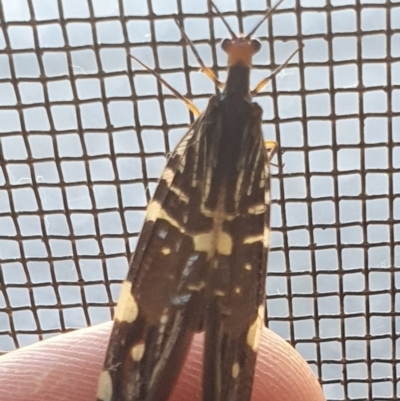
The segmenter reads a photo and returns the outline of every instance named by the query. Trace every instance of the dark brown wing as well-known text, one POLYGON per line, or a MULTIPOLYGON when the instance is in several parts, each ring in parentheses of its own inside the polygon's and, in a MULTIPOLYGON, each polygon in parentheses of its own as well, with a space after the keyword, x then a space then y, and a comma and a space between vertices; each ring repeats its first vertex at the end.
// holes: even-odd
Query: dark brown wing
POLYGON ((237 126, 226 125, 225 103, 215 96, 203 115, 194 124, 173 153, 167 164, 153 199, 148 207, 146 219, 117 308, 103 372, 99 381, 98 401, 159 401, 167 399, 178 375, 194 332, 204 328, 206 335, 203 399, 209 401, 247 400, 250 396, 256 349, 263 318, 265 271, 264 229, 268 213, 265 194, 270 192, 265 169, 268 162, 261 135, 261 109, 256 105, 247 103, 237 126))
POLYGON ((166 399, 180 370, 182 362, 193 334, 200 324, 203 298, 200 294, 205 278, 207 256, 193 249, 192 229, 206 229, 211 223, 204 218, 200 219, 197 207, 201 191, 202 163, 199 159, 204 151, 201 147, 205 146, 203 131, 209 124, 213 114, 214 102, 210 101, 209 108, 194 124, 178 145, 168 161, 152 201, 148 206, 146 218, 126 280, 123 284, 120 299, 118 304, 103 371, 99 383, 97 399, 103 401, 145 401, 166 399))
POLYGON ((230 178, 225 188, 226 193, 225 216, 223 223, 224 232, 229 233, 232 239, 232 249, 229 255, 216 254, 212 262, 217 268, 211 269, 212 273, 210 280, 213 293, 209 294, 209 302, 205 322, 205 345, 203 375, 203 401, 246 401, 250 399, 253 380, 257 349, 262 328, 264 324, 266 263, 269 243, 269 196, 270 192, 269 181, 269 162, 261 131, 261 111, 258 105, 253 104, 250 121, 243 129, 244 133, 237 161, 237 168, 232 168, 230 178))

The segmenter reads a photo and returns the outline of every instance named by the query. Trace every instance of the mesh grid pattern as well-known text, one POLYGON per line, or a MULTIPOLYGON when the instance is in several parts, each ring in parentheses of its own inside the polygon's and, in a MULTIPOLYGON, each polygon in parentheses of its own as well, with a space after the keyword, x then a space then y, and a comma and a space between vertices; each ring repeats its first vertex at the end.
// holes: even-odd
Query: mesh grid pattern
MULTIPOLYGON (((198 63, 185 45, 173 19, 175 13, 206 63, 225 78, 226 59, 215 42, 229 35, 218 17, 213 18, 206 1, 123 0, 0 0, 0 350, 6 352, 63 332, 109 320, 128 266, 128 254, 134 250, 146 208, 168 154, 192 122, 188 109, 151 75, 126 57, 130 52, 162 75, 168 82, 203 110, 215 86, 198 72, 198 63)), ((256 33, 263 46, 255 58, 252 86, 283 62, 296 48, 304 46, 288 67, 255 99, 264 109, 263 128, 266 139, 276 140, 281 146, 272 166, 272 230, 267 299, 269 327, 295 345, 321 380, 327 400, 397 399, 400 395, 398 388, 398 337, 400 276, 397 271, 400 235, 400 1, 286 0, 268 23, 264 23, 256 33)), ((234 30, 250 31, 266 10, 265 0, 219 0, 217 4, 234 30)))

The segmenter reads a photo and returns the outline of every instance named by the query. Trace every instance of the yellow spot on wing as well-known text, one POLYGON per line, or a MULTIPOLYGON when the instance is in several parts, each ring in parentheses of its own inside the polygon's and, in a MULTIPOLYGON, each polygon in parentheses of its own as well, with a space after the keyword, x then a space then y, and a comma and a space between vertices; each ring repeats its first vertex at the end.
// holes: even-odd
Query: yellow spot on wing
POLYGON ((268 248, 270 244, 270 228, 267 226, 265 226, 264 229, 264 234, 263 243, 265 248, 268 248))
POLYGON ((130 351, 130 354, 133 361, 140 361, 142 358, 144 354, 145 349, 145 345, 144 343, 140 343, 133 346, 130 351))
POLYGON ((251 214, 257 215, 262 214, 264 214, 266 210, 266 207, 264 203, 257 205, 248 208, 248 213, 251 214))
POLYGON ((232 370, 231 374, 233 379, 236 379, 238 376, 240 372, 240 366, 238 362, 235 362, 232 366, 232 370))
POLYGON ((258 309, 258 312, 256 317, 253 323, 250 327, 247 334, 247 344, 255 351, 257 351, 261 335, 262 328, 264 324, 264 320, 265 306, 264 304, 261 304, 258 309))
POLYGON ((175 175, 174 171, 171 169, 167 167, 166 167, 162 175, 161 180, 165 180, 165 183, 166 181, 168 187, 170 187, 172 185, 173 179, 175 175))
POLYGON ((252 269, 252 267, 250 263, 246 263, 245 266, 245 270, 251 271, 252 269))
POLYGON ((215 231, 211 231, 207 233, 200 234, 193 236, 194 245, 194 249, 199 252, 207 252, 209 259, 217 252, 218 254, 227 256, 231 255, 233 243, 232 242, 232 237, 227 233, 220 231, 217 234, 215 231))
POLYGON ((244 239, 243 244, 252 244, 258 242, 260 242, 264 240, 264 234, 258 234, 260 235, 249 236, 244 239))
POLYGON ((96 394, 97 399, 104 401, 110 401, 112 397, 112 382, 110 374, 108 371, 102 371, 102 372, 99 378, 98 386, 97 395, 96 394))
POLYGON ((156 201, 152 201, 148 204, 147 211, 146 220, 152 221, 156 221, 159 217, 162 207, 160 203, 156 201))
POLYGON ((232 252, 232 237, 228 234, 224 232, 221 232, 218 237, 217 244, 217 250, 219 254, 229 256, 232 252))
POLYGON ((194 236, 193 238, 194 244, 194 248, 196 251, 203 252, 212 253, 213 244, 212 242, 213 238, 213 234, 212 232, 208 232, 208 233, 199 234, 194 236))
POLYGON ((169 255, 171 253, 171 249, 167 247, 162 247, 161 249, 161 253, 164 255, 169 255))
POLYGON ((137 317, 139 311, 138 306, 136 302, 132 293, 132 283, 128 281, 123 281, 122 287, 120 296, 115 313, 114 319, 120 322, 124 322, 131 323, 135 321, 137 317))
POLYGON ((170 223, 173 226, 179 229, 181 233, 185 232, 184 228, 182 227, 178 221, 171 216, 163 209, 161 204, 157 201, 152 200, 149 204, 147 208, 147 212, 146 219, 148 221, 154 221, 154 222, 159 219, 163 219, 170 223))

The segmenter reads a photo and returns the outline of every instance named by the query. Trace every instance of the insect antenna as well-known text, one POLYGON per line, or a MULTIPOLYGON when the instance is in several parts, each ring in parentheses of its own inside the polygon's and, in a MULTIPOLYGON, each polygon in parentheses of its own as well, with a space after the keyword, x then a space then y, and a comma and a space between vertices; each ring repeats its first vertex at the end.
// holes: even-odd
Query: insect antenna
POLYGON ((245 39, 246 39, 250 40, 251 38, 265 20, 267 20, 271 15, 284 0, 280 0, 270 9, 269 9, 265 15, 256 25, 246 36, 245 39))
POLYGON ((210 0, 209 1, 209 2, 216 12, 217 15, 219 16, 229 32, 232 38, 233 39, 237 39, 237 36, 227 22, 223 15, 219 10, 215 4, 210 0))
POLYGON ((154 75, 157 79, 160 82, 168 89, 172 92, 175 97, 183 101, 191 112, 197 117, 201 114, 200 110, 195 106, 193 102, 181 94, 175 89, 166 81, 155 71, 139 60, 139 59, 132 55, 128 55, 138 63, 147 71, 154 75))
POLYGON ((193 43, 188 37, 183 29, 180 25, 178 20, 175 16, 174 18, 176 23, 184 39, 191 49, 197 61, 200 65, 200 72, 204 73, 210 80, 214 82, 215 85, 219 88, 223 87, 224 85, 216 76, 210 67, 208 67, 205 65, 193 43))
POLYGON ((291 60, 300 50, 303 46, 301 46, 301 47, 295 50, 284 63, 279 66, 267 77, 261 80, 251 92, 251 95, 254 96, 258 94, 271 80, 271 79, 279 74, 282 70, 286 68, 291 60))

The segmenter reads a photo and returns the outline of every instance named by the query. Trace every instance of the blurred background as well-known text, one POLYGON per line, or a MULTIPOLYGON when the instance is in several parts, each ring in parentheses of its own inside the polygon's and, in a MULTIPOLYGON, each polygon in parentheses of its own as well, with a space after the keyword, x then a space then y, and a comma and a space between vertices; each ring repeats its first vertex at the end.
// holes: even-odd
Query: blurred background
MULTIPOLYGON (((206 63, 224 80, 226 73, 226 58, 218 44, 229 33, 205 0, 0 0, 0 351, 4 353, 59 334, 110 320, 146 210, 167 156, 193 120, 188 108, 127 55, 134 54, 204 111, 215 85, 198 71, 198 63, 182 39, 173 18, 175 14, 206 63)), ((251 81, 253 87, 298 48, 304 46, 283 72, 254 100, 263 107, 263 130, 265 138, 280 143, 272 168, 272 232, 266 302, 269 327, 296 346, 321 381, 327 400, 394 400, 399 398, 399 309, 400 168, 400 0, 285 0, 269 21, 263 23, 256 33, 263 46, 255 58, 251 81)), ((235 32, 249 32, 272 4, 265 0, 214 0, 235 32)))

